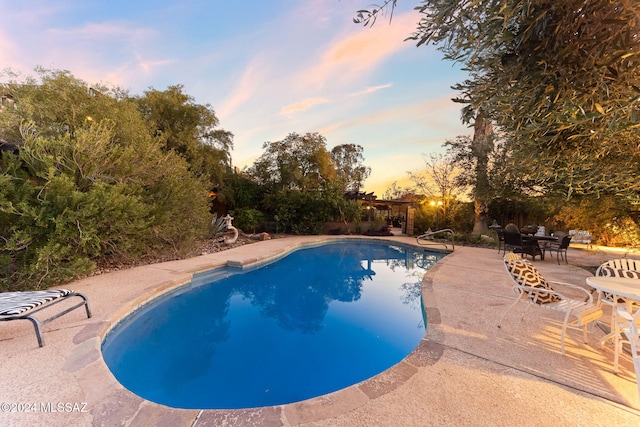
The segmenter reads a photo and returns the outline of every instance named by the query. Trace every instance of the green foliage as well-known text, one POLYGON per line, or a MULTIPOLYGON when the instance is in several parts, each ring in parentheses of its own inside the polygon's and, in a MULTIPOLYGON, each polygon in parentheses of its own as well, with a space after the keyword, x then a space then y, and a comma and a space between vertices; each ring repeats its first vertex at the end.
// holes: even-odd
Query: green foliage
POLYGON ((268 192, 275 192, 285 189, 310 191, 321 188, 326 183, 333 180, 336 172, 331 160, 331 155, 326 148, 326 139, 318 133, 309 133, 302 135, 291 133, 283 141, 273 142, 266 142, 263 146, 265 151, 257 161, 246 171, 249 175, 266 188, 268 192))
POLYGON ((596 242, 601 245, 623 247, 637 247, 640 240, 640 223, 638 219, 638 211, 632 211, 628 205, 628 200, 609 195, 596 200, 585 197, 571 201, 563 206, 554 218, 560 229, 581 229, 590 231, 596 242))
MULTIPOLYGON (((444 54, 444 58, 462 64, 470 78, 455 86, 461 95, 455 100, 464 104, 463 117, 480 112, 498 126, 505 145, 489 175, 489 189, 500 190, 492 195, 516 200, 540 194, 563 197, 567 201, 584 196, 591 198, 592 213, 601 216, 599 224, 615 223, 616 218, 630 217, 633 222, 640 203, 640 152, 637 147, 640 136, 640 11, 636 0, 568 0, 564 1, 536 0, 523 2, 483 0, 421 0, 417 9, 422 17, 411 39, 418 45, 433 44, 444 54), (601 198, 614 196, 627 211, 614 214, 601 204, 601 198)), ((396 0, 388 0, 370 10, 358 11, 355 22, 370 26, 385 9, 395 9, 396 0)))
POLYGON ((0 268, 11 273, 0 280, 0 287, 4 289, 38 288, 64 282, 90 272, 100 257, 136 258, 156 252, 180 252, 188 249, 196 238, 205 237, 210 216, 207 205, 207 191, 201 180, 194 176, 185 160, 173 152, 163 152, 161 146, 149 136, 148 127, 131 102, 126 99, 92 94, 84 83, 63 72, 43 72, 40 84, 10 84, 11 92, 19 106, 15 111, 2 112, 3 134, 10 138, 19 138, 19 155, 3 153, 0 175, 0 268))
POLYGON ((325 222, 329 222, 336 212, 332 200, 325 198, 322 192, 303 192, 295 190, 284 189, 276 193, 268 196, 264 201, 267 211, 276 222, 279 229, 288 232, 295 234, 321 234, 325 222))
POLYGON ((357 201, 351 200, 346 200, 343 198, 339 200, 338 207, 341 216, 341 220, 347 222, 353 222, 357 225, 359 225, 362 219, 363 214, 365 210, 364 206, 357 201))
MULTIPOLYGON (((237 208, 262 208, 269 219, 274 219, 276 230, 298 234, 316 234, 321 233, 325 222, 338 218, 349 221, 359 217, 362 209, 360 205, 347 202, 344 197, 344 190, 351 185, 361 185, 358 181, 367 177, 369 168, 360 164, 363 158, 361 147, 350 145, 340 146, 331 153, 326 150, 326 139, 317 133, 301 135, 292 132, 282 141, 264 143, 264 152, 256 162, 246 171, 246 175, 236 174, 225 181, 225 191, 233 189, 231 197, 225 196, 228 200, 234 200, 236 212, 245 212, 237 208)), ((244 222, 244 218, 240 217, 239 221, 244 222)))
POLYGON ((266 189, 248 175, 249 174, 242 173, 233 172, 226 174, 223 183, 223 191, 218 195, 230 210, 236 210, 242 208, 256 208, 260 203, 264 195, 266 189))
POLYGON ((251 230, 254 234, 257 228, 263 223, 265 219, 265 215, 260 211, 256 209, 250 208, 240 208, 240 209, 233 210, 231 214, 234 218, 234 225, 238 228, 244 231, 248 231, 251 230))
POLYGON ((364 150, 362 146, 353 144, 343 144, 335 147, 331 150, 331 154, 334 165, 336 169, 337 180, 341 185, 343 191, 354 191, 358 192, 362 186, 363 182, 367 179, 371 172, 370 168, 363 165, 364 157, 363 152, 364 150))
POLYGON ((586 2, 582 0, 510 2, 455 0, 423 0, 419 9, 422 18, 412 38, 417 44, 434 43, 447 59, 463 63, 471 78, 455 87, 463 94, 459 100, 483 111, 511 136, 509 148, 536 181, 558 189, 567 197, 577 194, 597 194, 610 189, 639 203, 640 183, 634 178, 640 171, 640 152, 636 149, 640 131, 638 120, 640 111, 638 82, 640 78, 640 15, 634 2, 627 0, 597 0, 586 2))
POLYGON ((152 89, 145 92, 144 96, 136 98, 138 108, 149 125, 152 137, 157 138, 164 149, 173 151, 183 156, 187 161, 191 170, 196 176, 205 178, 212 188, 221 184, 224 174, 231 166, 230 150, 233 146, 232 141, 233 135, 229 132, 218 128, 219 122, 211 106, 196 104, 191 96, 183 93, 182 85, 175 85, 163 91, 152 89))

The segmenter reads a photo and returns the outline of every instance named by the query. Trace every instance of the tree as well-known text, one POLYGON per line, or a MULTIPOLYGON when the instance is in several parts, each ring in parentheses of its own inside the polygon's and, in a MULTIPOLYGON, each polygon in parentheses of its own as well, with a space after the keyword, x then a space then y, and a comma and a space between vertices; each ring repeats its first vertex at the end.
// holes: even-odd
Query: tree
MULTIPOLYGON (((475 111, 482 111, 506 137, 505 158, 511 162, 512 171, 501 170, 508 176, 518 172, 533 191, 545 190, 569 199, 587 197, 595 200, 612 197, 620 199, 619 206, 631 206, 632 211, 640 206, 640 151, 638 145, 640 134, 640 8, 634 0, 570 0, 559 2, 548 0, 533 0, 525 2, 496 2, 492 0, 422 0, 418 9, 422 17, 415 32, 410 39, 418 45, 433 44, 443 53, 445 59, 461 63, 469 73, 470 79, 453 86, 461 95, 456 99, 475 111)), ((397 1, 389 0, 371 10, 358 11, 355 22, 372 26, 385 9, 394 10, 397 1)))
POLYGON ((343 166, 342 175, 337 173, 332 154, 326 150, 326 139, 318 133, 308 133, 304 135, 290 133, 283 141, 267 142, 263 145, 264 152, 245 173, 261 187, 264 196, 260 204, 268 219, 275 222, 277 232, 284 231, 299 234, 316 234, 322 232, 325 223, 338 217, 346 221, 357 215, 359 207, 345 200, 344 192, 349 180, 354 182, 363 177, 363 173, 358 174, 358 168, 367 169, 359 164, 361 157, 361 148, 354 146, 342 146, 335 151, 346 155, 339 160, 343 166))
POLYGON ((442 212, 440 225, 445 225, 450 221, 461 203, 461 197, 466 193, 467 187, 458 177, 460 171, 456 166, 453 157, 440 154, 431 154, 427 156, 423 155, 425 163, 425 169, 419 172, 409 173, 410 177, 414 183, 413 193, 425 196, 422 204, 431 204, 433 201, 433 209, 442 212))
POLYGON ((221 185, 225 173, 229 172, 231 168, 231 158, 230 151, 233 146, 233 135, 229 132, 219 128, 219 121, 209 103, 205 105, 196 104, 191 96, 183 93, 183 85, 169 86, 165 91, 150 89, 144 92, 144 96, 136 97, 137 104, 140 111, 149 124, 152 136, 158 138, 164 149, 173 151, 183 156, 189 163, 192 171, 198 176, 204 177, 212 188, 221 185))
POLYGON ((353 144, 343 144, 337 146, 332 149, 331 153, 337 175, 337 180, 342 184, 344 191, 352 191, 359 192, 363 183, 369 176, 371 172, 370 168, 361 164, 364 160, 363 152, 364 150, 362 146, 353 144))
POLYGON ((524 163, 529 165, 540 183, 552 185, 561 184, 565 196, 570 197, 573 193, 597 195, 601 192, 611 192, 631 198, 640 204, 640 183, 635 178, 640 170, 640 153, 637 149, 637 142, 640 137, 639 113, 640 47, 640 7, 630 0, 570 0, 559 2, 544 0, 517 2, 425 0, 419 9, 422 18, 412 38, 419 45, 432 42, 443 52, 446 59, 462 62, 469 71, 471 79, 457 86, 467 103, 483 110, 504 131, 512 134, 510 150, 524 163))
POLYGON ((409 189, 403 188, 398 185, 397 181, 394 181, 385 191, 383 195, 383 199, 388 200, 401 199, 411 192, 409 189))
POLYGON ((465 108, 463 115, 463 121, 470 122, 469 115, 473 117, 474 134, 472 139, 465 137, 460 137, 455 141, 448 141, 443 145, 449 148, 452 160, 462 171, 457 177, 458 183, 463 186, 470 186, 474 204, 474 225, 472 235, 479 235, 488 232, 487 218, 489 211, 489 204, 496 193, 492 187, 489 176, 490 158, 495 148, 493 131, 491 121, 485 117, 481 111, 474 111, 470 108, 465 108))
POLYGON ((258 182, 267 187, 270 191, 275 192, 284 189, 299 190, 304 191, 315 190, 322 187, 323 183, 334 179, 336 173, 331 160, 331 155, 326 148, 326 139, 318 133, 309 133, 302 135, 295 133, 290 133, 284 140, 275 142, 265 142, 263 146, 264 152, 246 172, 258 182))

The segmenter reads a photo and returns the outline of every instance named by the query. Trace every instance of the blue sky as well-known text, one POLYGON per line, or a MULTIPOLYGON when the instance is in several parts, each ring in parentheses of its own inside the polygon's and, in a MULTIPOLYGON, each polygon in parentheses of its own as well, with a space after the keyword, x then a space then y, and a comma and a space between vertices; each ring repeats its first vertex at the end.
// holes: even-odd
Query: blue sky
POLYGON ((211 104, 223 128, 234 133, 233 164, 241 168, 252 163, 261 153, 264 141, 280 141, 290 133, 318 132, 326 138, 328 149, 347 142, 364 147, 365 164, 373 169, 364 189, 380 197, 393 181, 404 182, 409 172, 424 168, 423 154, 443 152, 442 143, 459 135, 470 135, 472 131, 460 123, 460 106, 450 101, 456 94, 449 86, 466 79, 458 65, 441 60, 441 54, 432 47, 416 47, 414 42, 404 40, 415 28, 420 16, 411 9, 418 4, 418 0, 401 0, 391 22, 381 18, 372 29, 352 23, 355 12, 370 5, 370 0, 172 1, 0 0, 0 70, 9 69, 31 76, 35 66, 68 71, 89 84, 102 83, 123 88, 136 95, 151 87, 160 91, 178 83, 200 104, 211 104))

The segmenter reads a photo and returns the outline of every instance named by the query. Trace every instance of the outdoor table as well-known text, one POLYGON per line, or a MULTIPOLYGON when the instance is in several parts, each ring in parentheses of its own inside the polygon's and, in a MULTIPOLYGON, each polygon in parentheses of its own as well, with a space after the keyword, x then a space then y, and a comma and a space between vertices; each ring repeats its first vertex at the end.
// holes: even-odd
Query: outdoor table
POLYGON ((557 241, 558 239, 559 238, 554 236, 540 235, 529 235, 528 237, 534 240, 539 241, 557 241))
MULTIPOLYGON (((601 347, 607 339, 614 338, 618 332, 616 327, 618 315, 617 306, 619 298, 625 298, 628 312, 632 313, 633 301, 640 302, 640 280, 636 279, 617 277, 595 276, 586 278, 586 283, 600 292, 606 292, 612 294, 613 302, 614 323, 611 327, 611 331, 600 340, 601 347)), ((619 350, 617 345, 614 350, 616 358, 619 350)))
POLYGON ((530 240, 535 241, 537 246, 540 251, 541 260, 544 260, 544 253, 541 248, 539 242, 542 241, 557 241, 558 239, 559 238, 553 236, 539 235, 523 234, 522 236, 523 240, 530 240))

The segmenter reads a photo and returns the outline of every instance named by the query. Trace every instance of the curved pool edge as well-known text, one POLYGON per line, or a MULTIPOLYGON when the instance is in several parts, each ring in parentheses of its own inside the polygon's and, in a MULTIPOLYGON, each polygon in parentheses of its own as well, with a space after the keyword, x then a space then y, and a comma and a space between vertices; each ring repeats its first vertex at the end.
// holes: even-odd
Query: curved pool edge
MULTIPOLYGON (((420 342, 404 359, 382 372, 370 378, 328 394, 292 403, 256 408, 232 409, 183 409, 170 407, 144 399, 125 388, 112 374, 102 356, 102 343, 110 332, 131 314, 156 300, 173 292, 178 292, 189 285, 194 275, 225 267, 244 268, 255 268, 282 258, 295 251, 343 240, 353 240, 389 242, 426 251, 448 253, 452 251, 424 247, 405 237, 321 236, 301 236, 252 243, 225 251, 204 255, 188 260, 173 261, 155 265, 159 269, 182 273, 179 277, 146 287, 146 291, 116 309, 103 324, 97 338, 100 365, 108 374, 116 385, 116 392, 120 399, 137 400, 146 406, 181 412, 181 416, 196 412, 199 423, 209 419, 215 426, 222 419, 250 416, 252 418, 258 414, 265 419, 269 419, 276 414, 287 413, 287 419, 294 424, 305 422, 316 422, 359 407, 394 390, 406 382, 417 372, 419 367, 435 363, 434 357, 442 353, 442 349, 434 351, 434 345, 427 340, 428 328, 420 342), (309 413, 313 414, 313 420, 309 420, 309 413)), ((422 278, 422 303, 429 319, 428 325, 439 323, 439 317, 434 311, 425 295, 429 288, 428 274, 432 270, 436 271, 439 265, 437 262, 422 278)))

